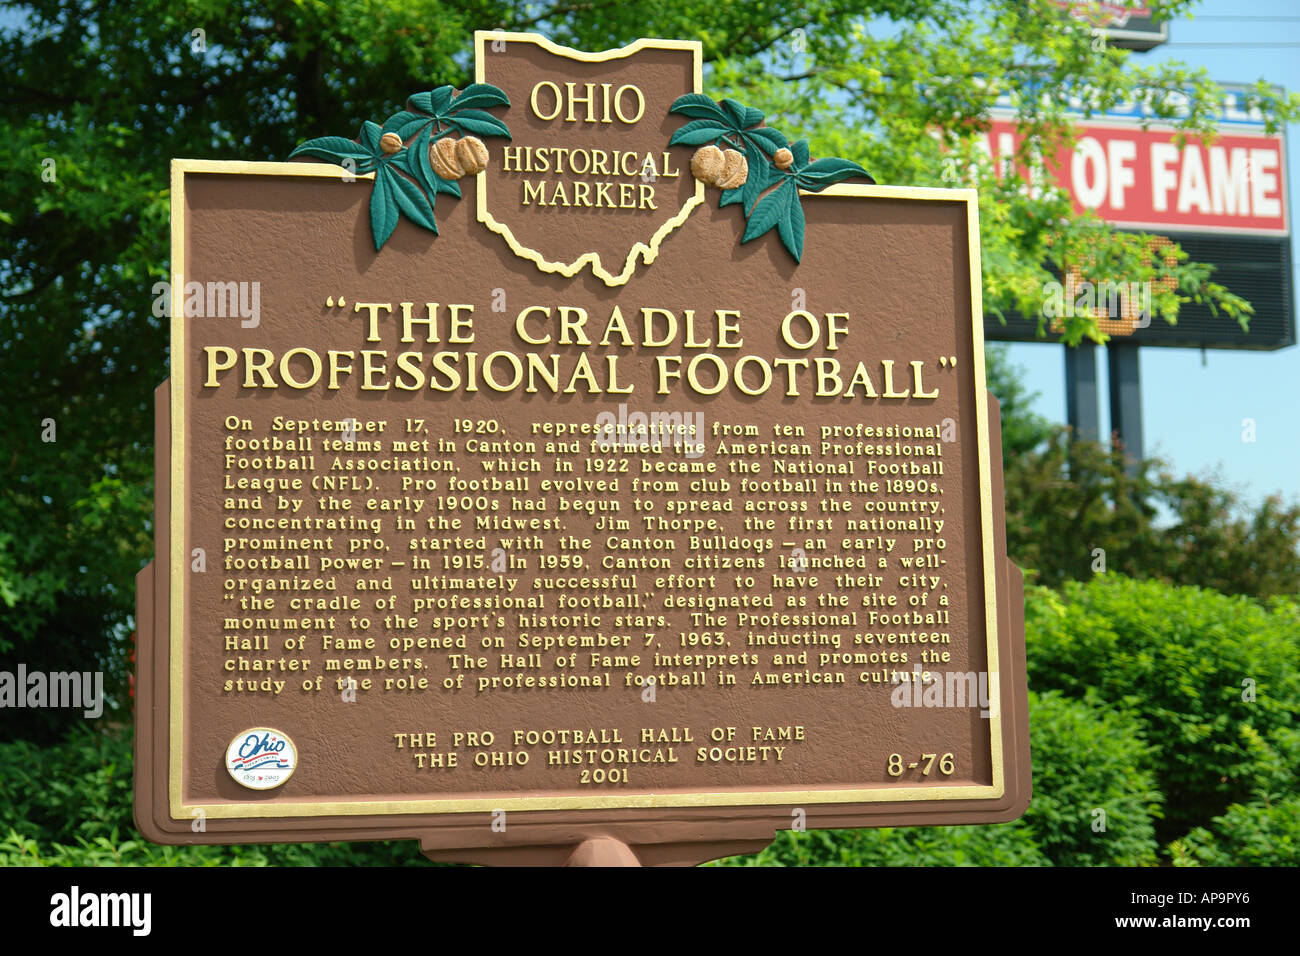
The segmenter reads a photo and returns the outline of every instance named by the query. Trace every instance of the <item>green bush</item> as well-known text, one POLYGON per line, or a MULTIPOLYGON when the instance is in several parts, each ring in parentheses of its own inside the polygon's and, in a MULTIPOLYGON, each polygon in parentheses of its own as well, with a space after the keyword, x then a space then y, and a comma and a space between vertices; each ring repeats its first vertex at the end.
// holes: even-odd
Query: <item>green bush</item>
MULTIPOLYGON (((1155 863, 1158 843, 1182 836, 1168 847, 1175 864, 1296 865, 1300 842, 1300 797, 1296 797, 1300 750, 1300 611, 1294 601, 1274 599, 1267 603, 1108 575, 1055 592, 1035 587, 1027 596, 1033 798, 1024 819, 1005 825, 781 833, 761 854, 720 861, 719 865, 1141 865, 1155 863), (1095 810, 1105 811, 1105 830, 1094 830, 1095 810), (1286 796, 1251 799, 1255 791, 1286 796)), ((415 842, 161 848, 141 839, 132 822, 131 728, 83 724, 61 742, 45 747, 26 741, 0 743, 0 865, 425 865, 415 842)))
POLYGON ((1092 695, 1080 702, 1051 691, 1030 695, 1031 761, 1035 793, 1023 819, 1044 854, 1053 864, 1067 866, 1128 866, 1156 864, 1158 849, 1154 826, 1162 797, 1155 787, 1152 750, 1142 738, 1140 726, 1134 717, 1111 709, 1092 695))
POLYGON ((758 854, 720 861, 720 865, 911 866, 1142 865, 1156 863, 1158 846, 1153 825, 1161 797, 1155 789, 1151 754, 1133 717, 1115 712, 1096 700, 1074 701, 1055 691, 1040 695, 1029 694, 1034 796, 1024 818, 1012 823, 987 826, 842 830, 780 833, 772 845, 758 854), (1101 819, 1104 829, 1093 827, 1101 819))
POLYGON ((827 830, 801 832, 781 831, 770 846, 756 854, 726 858, 710 865, 731 866, 1040 866, 1049 864, 1039 851, 1028 828, 1018 823, 997 826, 969 826, 827 830))
POLYGON ((1190 866, 1300 866, 1300 796, 1293 795, 1275 802, 1268 797, 1247 805, 1236 804, 1228 808, 1226 813, 1214 819, 1210 828, 1198 827, 1184 838, 1171 844, 1170 851, 1175 865, 1190 866))
POLYGON ((174 847, 155 845, 143 839, 135 829, 132 814, 132 735, 129 727, 90 728, 82 726, 55 745, 43 747, 24 741, 0 743, 0 865, 91 866, 114 865, 218 866, 316 865, 379 866, 427 864, 414 840, 397 842, 174 847))
POLYGON ((1300 723, 1300 611, 1294 601, 1271 599, 1266 606, 1251 599, 1103 574, 1085 584, 1067 582, 1060 594, 1041 588, 1030 589, 1026 604, 1029 683, 1036 690, 1056 689, 1078 699, 1093 691, 1107 704, 1133 714, 1150 746, 1157 784, 1165 799, 1164 820, 1156 829, 1162 843, 1186 832, 1233 803, 1245 802, 1258 787, 1287 792, 1296 790, 1300 751, 1294 727, 1300 723))

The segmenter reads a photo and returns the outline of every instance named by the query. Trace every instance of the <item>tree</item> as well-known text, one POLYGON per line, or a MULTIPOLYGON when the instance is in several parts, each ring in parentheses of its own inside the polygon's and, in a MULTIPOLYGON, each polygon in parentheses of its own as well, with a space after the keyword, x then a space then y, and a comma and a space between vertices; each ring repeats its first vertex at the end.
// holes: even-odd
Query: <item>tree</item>
POLYGON ((1237 494, 1214 480, 1174 475, 1167 463, 1155 457, 1130 463, 1121 449, 1078 439, 1065 427, 1055 426, 1032 411, 1033 395, 1026 392, 1000 346, 987 351, 988 384, 1002 406, 1004 478, 1009 556, 1040 583, 1056 587, 1069 580, 1086 581, 1100 574, 1115 573, 1259 598, 1300 594, 1300 504, 1273 495, 1249 509, 1237 494))
MULTIPOLYGON (((1174 264, 1146 261, 1148 236, 1120 233, 1093 215, 1074 215, 1068 196, 1050 186, 1045 160, 1075 136, 1066 106, 1080 100, 1086 118, 1124 101, 1143 102, 1151 119, 1174 121, 1180 136, 1212 134, 1223 93, 1204 70, 1173 63, 1140 64, 1129 52, 1100 43, 1087 23, 1067 16, 1050 0, 1019 0, 866 3, 848 30, 815 21, 758 57, 725 59, 715 70, 713 87, 745 92, 739 98, 763 104, 771 122, 787 133, 809 137, 818 152, 857 160, 882 184, 979 187, 984 310, 997 316, 1011 311, 1044 317, 1044 286, 1071 264, 1086 264, 1096 282, 1152 282, 1152 314, 1173 322, 1182 302, 1200 301, 1246 326, 1250 305, 1212 280, 1209 266, 1189 262, 1185 251, 1172 246, 1174 264), (1013 170, 995 171, 981 145, 990 110, 1003 97, 1015 106, 1021 139, 1013 170)), ((1279 94, 1261 80, 1248 98, 1267 118, 1270 130, 1300 113, 1300 95, 1279 94)), ((1104 343, 1093 316, 1064 317, 1063 339, 1072 346, 1087 338, 1104 343)), ((1174 19, 1191 11, 1195 0, 1156 0, 1148 5, 1156 18, 1174 19)))
MULTIPOLYGON (((6 3, 0 36, 7 174, 0 182, 0 403, 13 414, 0 473, 6 493, 0 500, 0 652, 43 665, 106 669, 119 697, 124 689, 135 573, 150 553, 152 391, 165 374, 167 344, 154 284, 167 279, 168 161, 172 156, 281 160, 303 139, 359 126, 417 89, 470 80, 474 28, 533 29, 578 49, 606 49, 643 35, 700 38, 711 70, 707 90, 759 104, 783 131, 808 135, 817 154, 854 158, 884 184, 951 185, 973 176, 980 186, 986 310, 1037 309, 1047 270, 1088 250, 1101 254, 1113 277, 1141 281, 1165 265, 1141 267, 1135 240, 1074 213, 1059 193, 1030 194, 1016 175, 998 180, 981 160, 975 139, 988 106, 1001 91, 1034 90, 1019 106, 1028 162, 1070 131, 1060 104, 1066 93, 1090 86, 1100 108, 1137 88, 1149 89, 1155 114, 1173 115, 1177 90, 1190 91, 1184 128, 1206 132, 1214 120, 1215 88, 1204 74, 1175 66, 1137 67, 1123 50, 1094 50, 1089 29, 1043 0, 870 0, 810 0, 780 5, 654 0, 641 3, 511 3, 477 0, 273 4, 239 0, 107 4, 76 0, 6 3)), ((1248 306, 1184 258, 1173 270, 1180 292, 1156 296, 1155 313, 1171 319, 1182 296, 1208 300, 1237 316, 1248 306)), ((1297 115, 1297 98, 1279 98, 1261 83, 1255 101, 1274 121, 1297 115)), ((1068 320, 1067 339, 1097 333, 1091 318, 1068 320)), ((1170 17, 1190 9, 1190 0, 1153 0, 1170 17)))
POLYGON ((1033 411, 1033 404, 1039 394, 1029 392, 1022 382, 1024 371, 1010 364, 1008 346, 991 344, 985 348, 986 368, 986 386, 999 402, 1001 423, 1002 451, 1004 470, 1009 470, 1021 455, 1037 452, 1058 432, 1058 426, 1033 411))

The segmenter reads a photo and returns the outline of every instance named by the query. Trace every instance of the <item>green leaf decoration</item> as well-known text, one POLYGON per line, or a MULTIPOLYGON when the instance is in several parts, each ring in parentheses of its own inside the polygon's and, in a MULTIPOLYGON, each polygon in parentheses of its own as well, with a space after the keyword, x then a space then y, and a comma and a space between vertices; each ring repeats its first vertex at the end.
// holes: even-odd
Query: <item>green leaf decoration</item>
POLYGON ((769 157, 773 156, 777 150, 787 146, 787 138, 776 129, 769 127, 762 127, 744 131, 743 135, 747 141, 757 146, 769 157))
POLYGON ((781 173, 765 161, 763 153, 747 144, 745 151, 749 168, 749 174, 743 186, 724 191, 719 203, 719 208, 736 203, 743 203, 744 216, 748 217, 760 196, 766 188, 781 178, 781 173))
POLYGON ((307 154, 343 165, 347 162, 350 173, 375 173, 369 207, 372 235, 376 251, 382 250, 402 216, 437 235, 438 231, 433 209, 436 197, 441 192, 460 200, 462 193, 457 182, 438 177, 428 156, 431 144, 453 133, 510 139, 512 135, 506 123, 486 111, 485 107, 510 106, 506 93, 491 84, 474 83, 458 94, 448 85, 410 96, 406 108, 389 116, 382 126, 366 120, 355 141, 338 136, 321 137, 303 142, 290 153, 290 158, 307 154), (392 132, 402 140, 401 148, 390 154, 382 150, 381 137, 392 132))
POLYGON ((413 123, 425 124, 428 118, 412 111, 402 110, 390 117, 382 127, 382 133, 397 132, 413 123))
POLYGON ((462 197, 460 189, 456 181, 443 179, 433 170, 428 149, 434 140, 431 129, 426 128, 406 150, 399 154, 397 161, 403 162, 403 168, 428 192, 432 194, 440 192, 446 193, 458 199, 462 197))
POLYGON ((370 201, 370 214, 373 239, 376 251, 380 250, 395 228, 398 218, 398 208, 396 202, 390 194, 390 185, 387 177, 377 173, 370 201))
POLYGON ((424 191, 411 180, 402 175, 392 164, 380 168, 377 175, 389 181, 388 194, 392 197, 401 213, 418 225, 437 234, 437 228, 433 215, 433 201, 424 191))
POLYGON ((668 111, 692 118, 672 135, 669 145, 710 146, 743 151, 748 165, 747 180, 739 187, 721 191, 719 208, 740 203, 747 223, 740 242, 746 243, 776 229, 780 240, 796 262, 801 262, 806 222, 798 191, 819 192, 850 177, 859 177, 874 185, 875 180, 858 164, 848 160, 829 158, 811 162, 809 145, 805 139, 791 144, 779 130, 763 125, 764 113, 729 98, 718 104, 702 94, 689 93, 676 99, 668 111), (791 161, 782 168, 776 165, 776 153, 788 149, 791 161))
POLYGON ((750 172, 744 185, 740 187, 744 213, 747 217, 752 213, 754 206, 765 189, 780 180, 784 174, 768 161, 760 150, 747 145, 746 154, 750 172))
POLYGON ((688 123, 673 134, 670 140, 670 145, 693 145, 697 146, 715 142, 732 131, 729 127, 710 119, 697 119, 688 123))
POLYGON ((832 158, 824 158, 811 163, 800 170, 797 176, 800 187, 813 192, 818 192, 829 186, 855 176, 864 178, 870 183, 875 183, 874 179, 858 164, 848 160, 832 158))
POLYGON ((492 106, 509 106, 509 100, 505 93, 498 88, 490 84, 475 83, 465 88, 452 102, 453 112, 469 108, 481 109, 492 106))
POLYGON ((309 140, 299 145, 289 155, 289 159, 301 155, 312 155, 342 165, 344 161, 351 160, 356 164, 354 171, 362 173, 373 171, 376 157, 365 147, 353 140, 338 136, 327 136, 309 140))
POLYGON ((509 100, 505 93, 493 85, 476 83, 454 98, 452 87, 444 86, 424 94, 416 94, 408 99, 408 106, 414 110, 412 114, 424 123, 433 123, 436 133, 453 126, 478 136, 502 136, 510 139, 509 129, 503 122, 482 109, 487 106, 509 106, 509 100))
MULTIPOLYGON (((805 219, 801 204, 798 197, 796 186, 783 184, 777 191, 788 190, 793 198, 787 203, 785 216, 777 221, 777 226, 779 237, 796 262, 800 262, 804 243, 805 219)), ((789 179, 786 184, 793 183, 789 179)))
POLYGON ((669 113, 677 113, 695 118, 710 119, 726 124, 730 121, 720 108, 718 104, 703 94, 690 93, 676 99, 670 108, 669 113))
POLYGON ((746 107, 732 99, 725 99, 721 104, 724 111, 732 120, 737 131, 743 130, 758 126, 764 119, 762 112, 754 108, 746 107))
POLYGON ((791 202, 797 202, 797 193, 789 179, 759 201, 747 221, 746 228, 741 239, 741 244, 746 243, 764 234, 778 224, 780 220, 788 216, 788 207, 791 202))
POLYGON ((480 136, 499 136, 510 140, 511 134, 505 123, 490 114, 480 110, 471 109, 448 114, 446 122, 466 132, 480 136))
POLYGON ((383 156, 380 141, 383 131, 380 126, 370 121, 364 121, 359 136, 360 141, 375 157, 383 156))
POLYGON ((437 116, 442 114, 451 101, 454 89, 450 86, 444 86, 425 93, 416 94, 409 98, 408 102, 414 109, 426 114, 437 116))

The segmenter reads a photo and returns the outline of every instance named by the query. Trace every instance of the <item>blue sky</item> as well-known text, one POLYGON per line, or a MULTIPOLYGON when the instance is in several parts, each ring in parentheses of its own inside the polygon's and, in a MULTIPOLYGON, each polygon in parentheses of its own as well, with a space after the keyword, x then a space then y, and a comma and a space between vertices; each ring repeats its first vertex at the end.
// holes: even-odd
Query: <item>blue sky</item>
MULTIPOLYGON (((1142 408, 1146 455, 1164 457, 1176 474, 1217 475, 1253 504, 1278 491, 1291 500, 1300 499, 1300 346, 1272 352, 1205 351, 1192 349, 1152 348, 1141 349, 1142 408), (1255 420, 1256 442, 1242 442, 1242 420, 1255 420)), ((1300 5, 1293 0, 1208 0, 1195 9, 1195 20, 1177 20, 1170 25, 1170 42, 1147 53, 1133 54, 1138 61, 1174 60, 1205 67, 1214 80, 1226 83, 1249 83, 1261 78, 1292 91, 1300 91, 1300 5)), ((1009 350, 1010 361, 1021 368, 1026 387, 1039 394, 1035 407, 1040 414, 1062 423, 1066 418, 1063 347, 1052 344, 1012 344, 1009 350)), ((1289 222, 1294 223, 1299 210, 1294 191, 1300 183, 1300 125, 1287 126, 1289 222)), ((1101 431, 1110 434, 1105 353, 1098 349, 1101 431)))

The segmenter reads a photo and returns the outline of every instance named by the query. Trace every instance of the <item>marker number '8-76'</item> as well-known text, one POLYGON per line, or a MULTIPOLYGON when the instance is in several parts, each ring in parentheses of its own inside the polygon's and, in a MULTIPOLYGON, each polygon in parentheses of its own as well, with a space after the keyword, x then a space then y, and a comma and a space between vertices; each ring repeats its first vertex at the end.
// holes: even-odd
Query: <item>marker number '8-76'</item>
POLYGON ((901 776, 908 769, 920 769, 922 776, 928 776, 933 768, 938 757, 938 771, 940 775, 949 776, 955 772, 954 754, 946 753, 941 756, 933 753, 921 754, 920 760, 905 764, 900 754, 894 753, 889 756, 888 763, 888 774, 895 777, 901 776))

